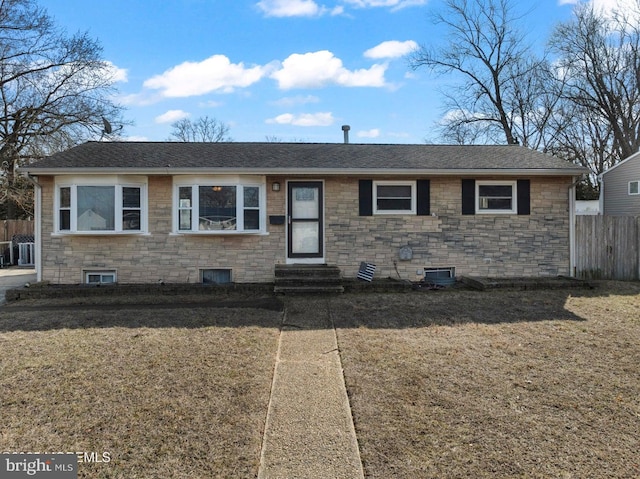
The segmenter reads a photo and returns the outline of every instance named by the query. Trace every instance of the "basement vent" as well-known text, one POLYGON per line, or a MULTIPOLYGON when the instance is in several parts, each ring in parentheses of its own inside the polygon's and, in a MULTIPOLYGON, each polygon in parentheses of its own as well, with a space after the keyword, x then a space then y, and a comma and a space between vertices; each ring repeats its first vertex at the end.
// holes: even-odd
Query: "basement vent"
POLYGON ((425 282, 440 285, 450 285, 455 283, 455 267, 444 267, 440 268, 424 268, 424 278, 425 282))

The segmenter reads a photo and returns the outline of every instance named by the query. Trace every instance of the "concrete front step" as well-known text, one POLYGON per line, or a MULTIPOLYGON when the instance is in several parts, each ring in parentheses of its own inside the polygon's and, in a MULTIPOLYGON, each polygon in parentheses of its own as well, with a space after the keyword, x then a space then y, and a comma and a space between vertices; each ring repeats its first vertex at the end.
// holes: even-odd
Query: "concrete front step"
POLYGON ((323 265, 299 265, 276 265, 275 270, 275 278, 292 277, 306 277, 310 276, 315 277, 332 277, 339 278, 342 276, 339 268, 335 266, 323 265))
POLYGON ((274 292, 279 293, 295 293, 299 294, 316 293, 342 293, 343 291, 341 271, 337 266, 321 265, 276 265, 275 270, 275 283, 274 292))

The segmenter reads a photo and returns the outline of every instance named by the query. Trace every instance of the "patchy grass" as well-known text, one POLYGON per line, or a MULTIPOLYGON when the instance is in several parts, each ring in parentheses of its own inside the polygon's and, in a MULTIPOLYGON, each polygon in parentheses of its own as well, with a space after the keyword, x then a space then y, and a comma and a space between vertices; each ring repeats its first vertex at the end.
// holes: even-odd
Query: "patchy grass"
POLYGON ((110 453, 110 463, 80 463, 79 478, 220 477, 255 477, 258 469, 261 443, 271 384, 281 312, 259 309, 228 309, 175 306, 170 309, 98 308, 28 311, 7 307, 0 309, 0 451, 52 452, 57 451, 110 453))
MULTIPOLYGON (((412 478, 421 477, 526 478, 640 477, 640 376, 640 283, 605 283, 597 290, 510 292, 438 291, 332 297, 326 300, 337 329, 344 370, 366 475, 370 478, 412 478)), ((194 298, 192 306, 157 305, 167 299, 145 298, 146 307, 124 304, 98 305, 94 300, 66 307, 64 302, 22 301, 0 308, 0 451, 61 451, 110 453, 110 463, 80 463, 80 478, 217 477, 252 477, 256 475, 282 314, 269 298, 225 297, 226 308, 212 307, 208 299, 194 298), (264 309, 250 309, 247 300, 264 309)))
POLYGON ((369 296, 348 296, 332 301, 332 315, 336 325, 344 371, 366 476, 372 478, 457 477, 462 478, 579 478, 590 477, 627 478, 640 477, 640 283, 606 283, 594 291, 475 292, 461 291, 369 296))

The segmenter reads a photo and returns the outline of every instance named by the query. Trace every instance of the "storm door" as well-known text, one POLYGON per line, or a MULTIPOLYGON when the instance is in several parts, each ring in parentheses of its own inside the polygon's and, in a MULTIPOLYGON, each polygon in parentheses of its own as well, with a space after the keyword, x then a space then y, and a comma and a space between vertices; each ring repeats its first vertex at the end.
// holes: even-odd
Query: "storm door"
POLYGON ((288 191, 287 219, 288 227, 288 259, 311 259, 323 258, 324 253, 323 230, 323 183, 316 181, 306 182, 288 182, 288 191))

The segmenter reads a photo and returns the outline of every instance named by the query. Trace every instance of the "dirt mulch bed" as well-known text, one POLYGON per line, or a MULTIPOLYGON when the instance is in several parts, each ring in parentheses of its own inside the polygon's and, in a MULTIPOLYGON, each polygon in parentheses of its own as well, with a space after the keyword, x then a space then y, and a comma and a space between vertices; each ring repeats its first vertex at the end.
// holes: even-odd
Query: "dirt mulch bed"
POLYGON ((370 478, 507 478, 520 477, 543 478, 640 478, 640 283, 602 283, 597 290, 500 292, 459 291, 369 296, 347 296, 332 301, 332 314, 338 330, 339 345, 366 476, 370 478))
POLYGON ((107 452, 110 462, 79 463, 79 478, 222 477, 255 477, 258 471, 260 450, 282 313, 263 309, 182 308, 172 309, 75 309, 68 311, 20 311, 0 308, 0 451, 45 452, 95 452, 100 459, 107 452))

